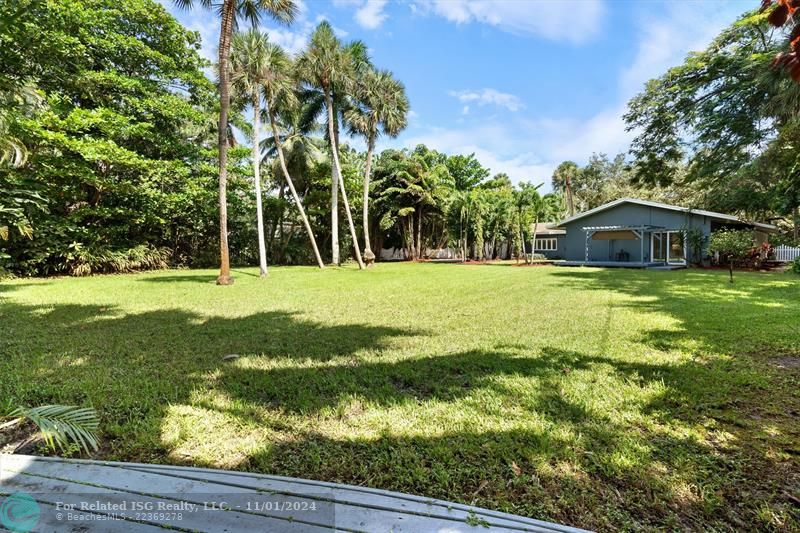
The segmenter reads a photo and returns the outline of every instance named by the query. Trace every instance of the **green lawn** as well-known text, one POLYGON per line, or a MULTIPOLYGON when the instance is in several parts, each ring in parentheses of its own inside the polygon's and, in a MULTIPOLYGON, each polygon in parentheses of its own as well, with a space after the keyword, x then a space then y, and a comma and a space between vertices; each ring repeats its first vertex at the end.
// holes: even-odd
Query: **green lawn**
POLYGON ((800 281, 788 274, 739 274, 731 286, 724 271, 651 272, 500 265, 382 264, 364 273, 354 269, 272 268, 268 279, 260 280, 253 269, 238 270, 234 287, 215 287, 213 271, 177 271, 75 279, 21 280, 0 283, 0 398, 30 405, 57 403, 93 405, 102 412, 102 458, 212 466, 366 485, 458 501, 595 529, 706 529, 799 528, 800 492, 800 281), (225 354, 243 357, 223 363, 225 354))

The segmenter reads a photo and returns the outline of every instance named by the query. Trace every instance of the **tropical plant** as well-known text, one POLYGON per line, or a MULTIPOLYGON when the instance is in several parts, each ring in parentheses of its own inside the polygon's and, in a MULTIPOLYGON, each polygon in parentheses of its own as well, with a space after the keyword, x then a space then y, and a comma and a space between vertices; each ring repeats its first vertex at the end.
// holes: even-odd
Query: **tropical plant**
POLYGON ((254 28, 246 32, 235 33, 232 38, 230 62, 230 78, 232 90, 248 100, 252 108, 253 118, 251 135, 253 172, 256 204, 258 244, 259 256, 260 276, 265 277, 268 272, 264 228, 260 163, 261 159, 260 146, 262 84, 268 82, 271 72, 268 62, 270 45, 267 35, 254 28))
MULTIPOLYGON (((262 80, 261 85, 266 103, 266 111, 271 129, 273 134, 271 140, 278 158, 279 165, 291 193, 309 239, 319 268, 325 268, 321 257, 312 228, 287 166, 280 133, 278 129, 278 109, 283 109, 291 115, 298 105, 296 98, 291 61, 281 47, 275 44, 267 43, 265 57, 265 67, 266 77, 262 80)), ((299 139, 294 139, 293 143, 305 148, 310 146, 299 139)))
POLYGON ((218 50, 220 108, 218 126, 219 202, 220 234, 220 273, 217 279, 217 284, 226 285, 233 283, 233 279, 230 274, 230 257, 228 245, 227 210, 228 122, 228 116, 230 108, 230 84, 228 63, 233 32, 240 19, 249 20, 255 27, 260 22, 262 12, 267 13, 271 18, 287 24, 293 21, 298 8, 294 0, 224 0, 219 4, 215 4, 210 0, 172 0, 180 7, 189 9, 196 3, 205 8, 217 7, 221 21, 218 50))
POLYGON ((8 419, 0 425, 0 429, 15 426, 27 420, 37 426, 42 437, 47 445, 54 450, 59 449, 64 452, 71 443, 77 444, 86 453, 98 450, 98 438, 96 433, 99 426, 99 417, 95 409, 61 405, 48 405, 30 408, 10 405, 0 411, 0 419, 8 419))
POLYGON ((561 192, 565 196, 569 216, 575 216, 575 203, 572 184, 579 171, 577 164, 571 161, 564 161, 555 170, 552 177, 552 183, 554 190, 561 192))
POLYGON ((403 84, 394 78, 389 71, 369 70, 365 75, 361 76, 356 88, 357 103, 345 112, 345 117, 353 133, 364 135, 367 141, 367 152, 364 172, 363 195, 363 228, 365 245, 364 256, 367 265, 372 265, 376 257, 372 251, 369 233, 369 208, 370 176, 373 154, 377 137, 381 133, 394 138, 406 127, 409 105, 403 84))
POLYGON ((360 269, 364 268, 354 224, 353 223, 346 192, 342 179, 337 136, 335 130, 334 89, 345 90, 352 85, 357 65, 354 60, 356 56, 353 48, 345 49, 334 33, 332 26, 326 21, 322 21, 312 34, 307 49, 297 58, 296 71, 301 82, 322 92, 327 114, 328 137, 332 160, 331 210, 332 260, 334 264, 340 264, 338 226, 338 193, 341 192, 356 257, 360 269))
POLYGON ((690 250, 693 263, 698 264, 702 262, 704 253, 708 242, 708 238, 704 232, 699 228, 692 226, 690 227, 684 228, 683 234, 688 248, 690 250))
POLYGON ((761 13, 770 10, 768 17, 770 24, 775 27, 780 28, 788 23, 790 29, 788 41, 788 50, 778 53, 773 60, 773 65, 779 67, 784 68, 790 75, 795 82, 800 83, 800 25, 795 18, 795 13, 800 6, 796 0, 762 0, 761 5, 761 13))
POLYGON ((26 162, 28 154, 25 144, 11 133, 12 127, 22 117, 29 114, 42 106, 42 99, 35 86, 29 81, 15 83, 10 87, 0 90, 0 165, 10 165, 14 167, 22 166, 26 162))

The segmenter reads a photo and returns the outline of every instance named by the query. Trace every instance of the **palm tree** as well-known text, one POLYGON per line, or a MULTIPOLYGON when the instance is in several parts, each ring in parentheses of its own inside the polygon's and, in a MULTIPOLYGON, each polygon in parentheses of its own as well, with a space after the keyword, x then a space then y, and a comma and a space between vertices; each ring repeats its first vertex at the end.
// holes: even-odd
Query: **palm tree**
POLYGON ((173 0, 180 8, 189 9, 196 3, 205 8, 218 7, 221 23, 218 50, 220 113, 218 124, 219 174, 220 230, 220 273, 217 279, 218 285, 228 285, 234 283, 230 273, 230 265, 227 229, 227 160, 228 138, 228 116, 230 105, 230 85, 228 61, 233 31, 240 18, 248 20, 255 26, 259 23, 262 11, 279 22, 289 23, 293 21, 298 9, 294 0, 222 0, 222 4, 216 4, 211 0, 173 0))
POLYGON ((287 110, 296 109, 298 104, 296 97, 291 61, 282 48, 276 44, 268 43, 266 47, 265 64, 267 75, 262 82, 262 88, 266 103, 266 110, 270 125, 273 134, 272 139, 278 158, 281 170, 289 188, 299 212, 309 239, 319 267, 325 268, 308 218, 288 169, 280 135, 278 128, 277 110, 279 107, 287 110))
POLYGON ((575 206, 573 186, 572 181, 580 171, 576 163, 569 161, 563 161, 555 170, 552 179, 554 188, 564 193, 568 209, 568 213, 570 217, 575 215, 575 206))
POLYGON ((364 258, 370 267, 374 262, 375 256, 371 249, 369 233, 369 192, 371 164, 376 140, 381 131, 391 137, 395 137, 406 127, 409 105, 403 84, 394 78, 390 72, 385 70, 381 71, 370 70, 363 78, 357 90, 358 105, 352 107, 345 112, 345 117, 351 128, 351 132, 363 135, 367 140, 368 146, 365 165, 363 188, 363 226, 365 245, 364 258))
POLYGON ((450 202, 448 206, 448 212, 452 214, 457 214, 458 218, 459 239, 458 240, 462 261, 466 261, 468 257, 468 252, 469 246, 468 240, 470 219, 475 203, 475 198, 471 191, 461 190, 455 190, 450 197, 450 202))
MULTIPOLYGON (((521 247, 526 263, 530 262, 529 258, 525 249, 524 228, 530 225, 536 214, 536 207, 537 203, 541 197, 537 190, 542 184, 535 186, 529 183, 521 182, 519 190, 517 194, 517 203, 520 239, 521 247)), ((531 254, 534 252, 532 248, 531 254)))
POLYGON ((268 43, 267 35, 254 28, 247 32, 234 34, 232 39, 230 63, 230 78, 232 89, 251 101, 253 113, 253 120, 251 136, 255 191, 256 198, 258 242, 260 274, 264 278, 267 274, 267 266, 262 203, 262 193, 260 169, 260 144, 261 86, 268 78, 270 74, 269 67, 267 63, 268 43))
POLYGON ((341 173, 338 151, 337 135, 335 129, 334 98, 334 86, 339 85, 346 89, 352 82, 352 77, 358 65, 353 59, 357 56, 343 47, 327 21, 322 21, 312 34, 308 47, 297 60, 297 74, 301 82, 322 91, 327 115, 328 134, 333 166, 331 198, 332 262, 339 265, 338 218, 338 191, 341 193, 360 270, 364 267, 341 173))

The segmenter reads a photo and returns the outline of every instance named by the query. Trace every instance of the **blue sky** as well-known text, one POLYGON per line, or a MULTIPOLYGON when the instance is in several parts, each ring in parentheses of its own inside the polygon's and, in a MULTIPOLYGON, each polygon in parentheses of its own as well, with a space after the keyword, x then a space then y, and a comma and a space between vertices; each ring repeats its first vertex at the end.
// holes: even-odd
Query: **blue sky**
MULTIPOLYGON (((493 172, 507 172, 514 181, 549 182, 554 166, 567 158, 583 164, 593 152, 616 153, 626 151, 633 134, 625 131, 621 118, 627 101, 649 80, 682 61, 688 51, 704 48, 713 37, 739 15, 761 3, 757 0, 640 0, 395 0, 303 0, 298 20, 289 28, 267 22, 264 27, 273 40, 293 53, 302 49, 315 25, 324 18, 330 22, 343 40, 361 39, 367 44, 375 65, 390 69, 405 83, 411 104, 410 126, 396 139, 383 139, 378 147, 413 147, 419 142, 448 153, 473 153, 493 172)), ((188 13, 175 7, 170 0, 160 0, 185 26, 201 32, 204 56, 214 59, 219 23, 212 12, 197 9, 188 13)))

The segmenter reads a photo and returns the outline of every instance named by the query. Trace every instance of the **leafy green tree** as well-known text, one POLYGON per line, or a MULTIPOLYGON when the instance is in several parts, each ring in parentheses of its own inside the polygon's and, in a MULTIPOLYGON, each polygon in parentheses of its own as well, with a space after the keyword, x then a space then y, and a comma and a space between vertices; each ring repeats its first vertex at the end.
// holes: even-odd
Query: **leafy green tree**
MULTIPOLYGON (((230 256, 228 247, 227 202, 228 129, 230 104, 230 84, 228 63, 233 32, 240 20, 250 21, 254 26, 258 25, 262 12, 266 13, 272 18, 280 22, 292 23, 298 9, 294 0, 224 0, 217 6, 221 23, 218 50, 218 62, 220 107, 218 125, 219 195, 220 239, 220 273, 216 284, 228 285, 233 282, 230 272, 230 256)), ((186 9, 192 8, 196 3, 209 10, 216 5, 210 0, 172 0, 179 6, 186 9)))
POLYGON ((470 190, 478 185, 489 176, 490 171, 482 166, 473 153, 469 155, 454 155, 447 158, 446 163, 447 168, 454 181, 455 190, 464 191, 470 190))
MULTIPOLYGON (((205 263, 207 244, 219 227, 214 222, 216 201, 211 194, 216 153, 211 136, 216 135, 214 121, 216 107, 214 86, 201 71, 208 64, 198 55, 199 37, 181 26, 162 6, 150 0, 83 0, 79 2, 30 2, 3 39, 16 44, 8 49, 25 49, 24 66, 42 99, 40 107, 15 119, 10 132, 28 147, 28 161, 19 168, 0 167, 0 190, 23 190, 43 199, 37 207, 27 203, 25 216, 33 230, 32 238, 11 235, 9 240, 1 244, 8 268, 22 274, 48 274, 66 271, 74 242, 98 257, 131 249, 144 243, 152 243, 154 249, 169 246, 175 261, 205 263)), ((232 150, 231 173, 238 180, 239 149, 232 150)), ((252 195, 239 197, 238 182, 235 202, 249 201, 252 195)))
POLYGON ((705 50, 689 54, 684 63, 667 71, 664 75, 647 83, 645 90, 630 101, 625 119, 629 127, 638 133, 631 146, 633 178, 646 184, 699 183, 707 192, 707 207, 727 211, 737 211, 753 216, 764 215, 773 210, 785 215, 797 208, 799 175, 794 171, 795 147, 800 140, 796 126, 800 99, 800 87, 772 67, 772 59, 784 48, 784 35, 769 30, 768 13, 747 13, 731 26, 722 31, 705 50))
POLYGON ((364 257, 369 266, 374 262, 375 256, 371 249, 369 230, 369 209, 370 175, 375 142, 381 132, 389 137, 395 137, 406 127, 409 105, 403 84, 394 78, 389 71, 369 70, 356 85, 356 104, 345 112, 345 118, 350 125, 353 133, 363 135, 367 141, 367 149, 363 188, 363 226, 365 245, 364 257))

